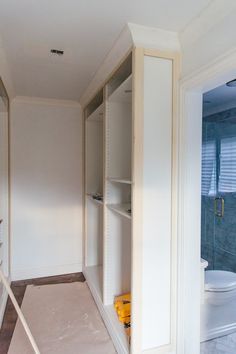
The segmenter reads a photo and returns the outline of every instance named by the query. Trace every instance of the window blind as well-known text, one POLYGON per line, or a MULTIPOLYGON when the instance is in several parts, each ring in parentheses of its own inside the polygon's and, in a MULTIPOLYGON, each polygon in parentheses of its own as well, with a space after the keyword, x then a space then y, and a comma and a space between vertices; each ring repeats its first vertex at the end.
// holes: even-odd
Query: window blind
POLYGON ((216 142, 215 140, 211 140, 209 141, 203 142, 202 149, 202 195, 207 196, 212 196, 216 195, 216 188, 217 190, 216 183, 216 142))
POLYGON ((236 137, 231 137, 229 138, 225 138, 221 139, 220 146, 220 164, 219 185, 219 192, 236 192, 236 137))

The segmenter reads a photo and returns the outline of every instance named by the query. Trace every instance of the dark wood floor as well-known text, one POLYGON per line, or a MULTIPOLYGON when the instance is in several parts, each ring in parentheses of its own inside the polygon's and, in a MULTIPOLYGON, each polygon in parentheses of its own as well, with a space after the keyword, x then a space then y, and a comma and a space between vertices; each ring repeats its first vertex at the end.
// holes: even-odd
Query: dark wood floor
MULTIPOLYGON (((86 281, 82 273, 75 273, 73 274, 64 275, 32 279, 12 282, 11 287, 20 307, 21 306, 27 285, 37 285, 35 286, 53 284, 66 283, 77 282, 77 281, 81 282, 86 281)), ((7 304, 4 316, 2 327, 0 331, 0 354, 7 354, 16 323, 17 319, 17 314, 12 303, 10 299, 8 298, 7 304)))

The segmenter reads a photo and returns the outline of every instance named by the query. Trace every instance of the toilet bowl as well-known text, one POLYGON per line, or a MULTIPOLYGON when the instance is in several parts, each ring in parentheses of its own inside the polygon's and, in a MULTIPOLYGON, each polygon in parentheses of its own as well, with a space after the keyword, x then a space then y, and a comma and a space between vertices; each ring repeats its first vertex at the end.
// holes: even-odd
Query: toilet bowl
POLYGON ((223 305, 231 301, 236 300, 236 273, 228 271, 212 270, 206 270, 205 273, 205 299, 209 304, 218 305, 223 305))

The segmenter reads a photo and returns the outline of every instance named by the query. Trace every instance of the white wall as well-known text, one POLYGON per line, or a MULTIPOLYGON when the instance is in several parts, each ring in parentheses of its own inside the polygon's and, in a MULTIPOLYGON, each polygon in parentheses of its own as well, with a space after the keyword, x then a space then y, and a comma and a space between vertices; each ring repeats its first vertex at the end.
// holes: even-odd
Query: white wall
POLYGON ((53 275, 81 271, 82 253, 82 126, 81 110, 78 104, 49 100, 41 100, 19 99, 15 98, 12 103, 11 110, 11 241, 11 274, 13 280, 53 275))
MULTIPOLYGON (((6 186, 7 180, 8 179, 7 172, 8 167, 7 164, 7 136, 6 115, 0 112, 0 118, 1 152, 0 151, 1 158, 0 169, 1 181, 0 185, 1 193, 0 218, 4 218, 4 224, 2 224, 0 239, 5 243, 2 245, 0 253, 3 260, 3 266, 1 267, 5 275, 9 277, 8 260, 8 242, 9 238, 8 229, 8 209, 7 200, 8 198, 6 186), (4 196, 2 195, 4 190, 4 196)), ((9 69, 5 52, 3 48, 1 38, 0 39, 0 77, 2 80, 7 91, 8 95, 10 99, 14 96, 14 92, 12 80, 9 69)), ((7 300, 7 294, 4 288, 4 291, 1 283, 0 285, 0 326, 1 326, 7 300)))

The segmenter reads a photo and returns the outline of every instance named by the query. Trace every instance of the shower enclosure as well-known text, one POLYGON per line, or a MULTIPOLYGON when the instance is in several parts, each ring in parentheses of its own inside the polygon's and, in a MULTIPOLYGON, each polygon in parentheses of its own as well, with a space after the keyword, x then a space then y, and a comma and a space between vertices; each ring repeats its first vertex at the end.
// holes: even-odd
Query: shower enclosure
POLYGON ((223 270, 236 272, 236 107, 229 110, 208 116, 203 118, 202 151, 202 209, 201 232, 201 250, 202 258, 208 261, 209 265, 208 269, 223 270))

